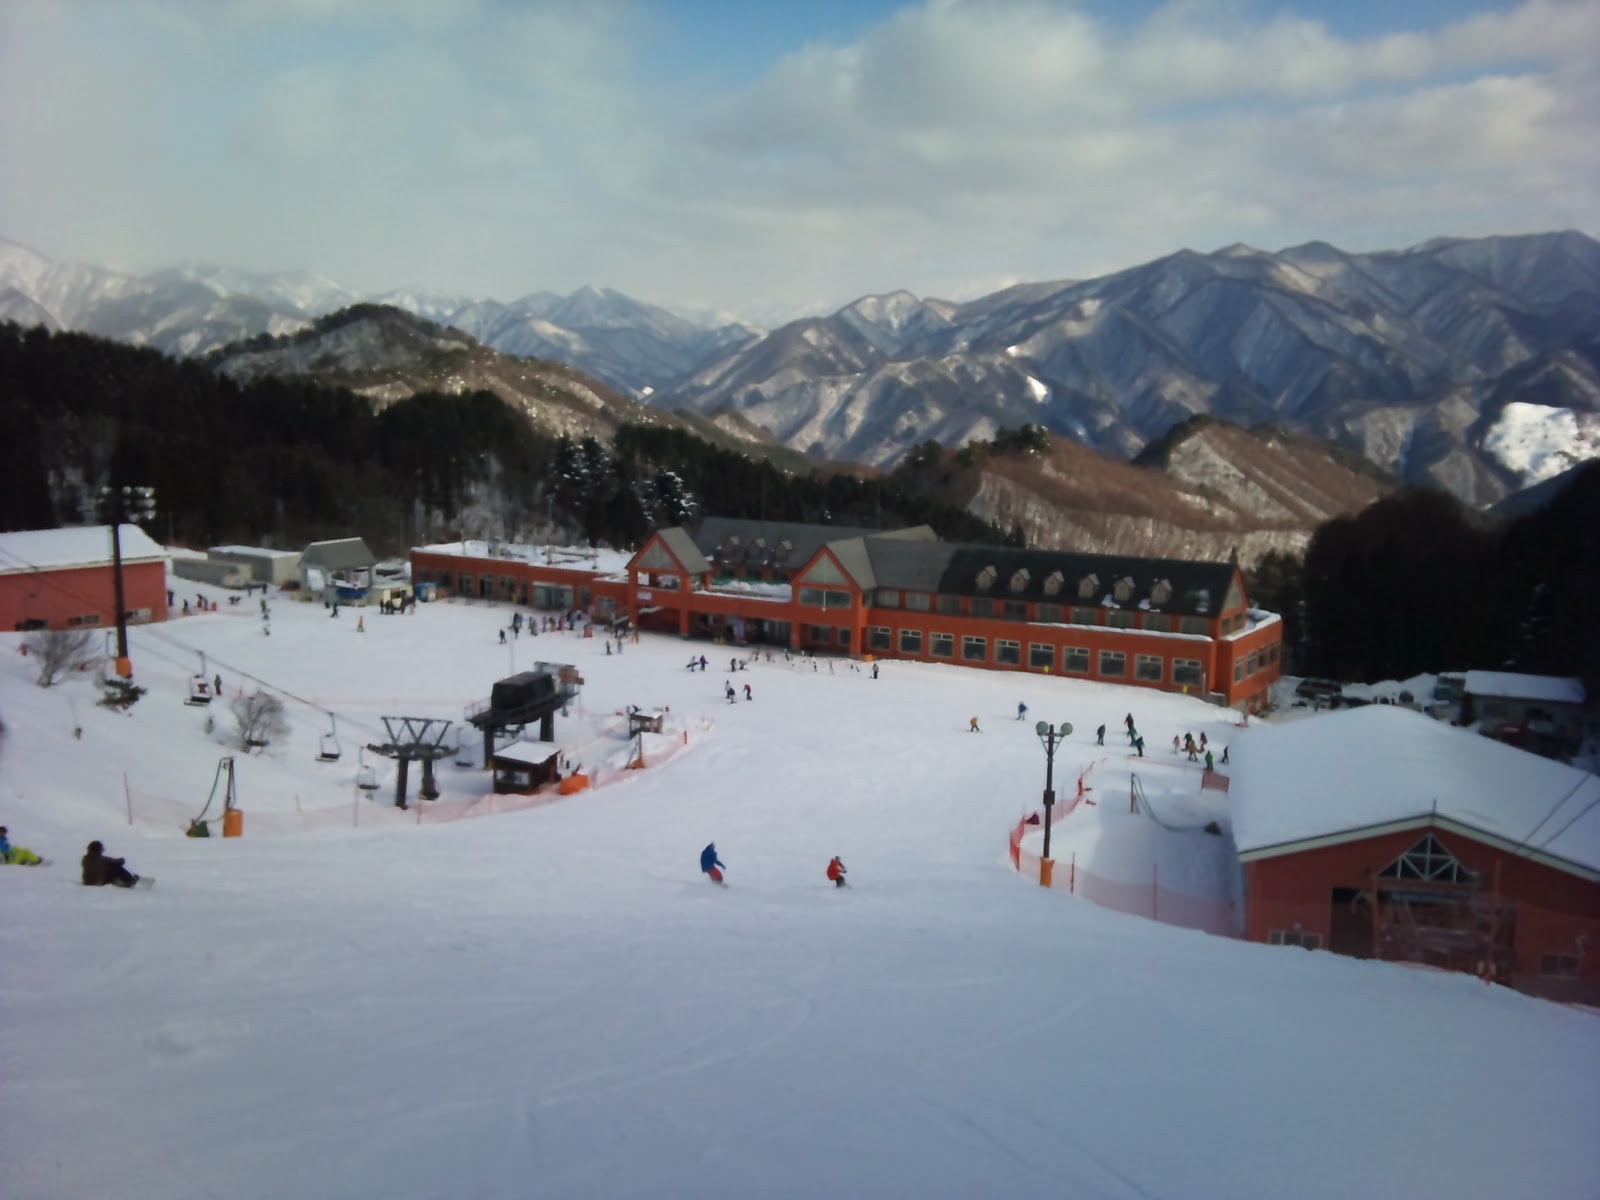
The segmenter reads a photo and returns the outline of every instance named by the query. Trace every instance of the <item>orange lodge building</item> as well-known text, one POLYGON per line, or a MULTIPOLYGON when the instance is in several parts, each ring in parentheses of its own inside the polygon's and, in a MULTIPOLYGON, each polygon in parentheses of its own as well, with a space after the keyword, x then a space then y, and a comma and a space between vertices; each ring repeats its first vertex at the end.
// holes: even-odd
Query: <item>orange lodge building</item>
POLYGON ((549 609, 583 609, 599 620, 625 615, 637 629, 830 654, 930 662, 1048 674, 1188 692, 1249 711, 1262 707, 1280 670, 1282 623, 1276 615, 1250 608, 1238 565, 944 543, 926 526, 890 531, 706 517, 693 531, 679 527, 656 531, 627 561, 556 562, 510 548, 477 559, 462 545, 413 550, 413 579, 435 582, 443 591, 549 609))
MULTIPOLYGON (((92 628, 117 624, 115 568, 110 526, 88 526, 0 533, 0 627, 9 630, 92 628)), ((123 524, 119 529, 125 620, 134 624, 167 620, 167 551, 137 525, 123 524)))

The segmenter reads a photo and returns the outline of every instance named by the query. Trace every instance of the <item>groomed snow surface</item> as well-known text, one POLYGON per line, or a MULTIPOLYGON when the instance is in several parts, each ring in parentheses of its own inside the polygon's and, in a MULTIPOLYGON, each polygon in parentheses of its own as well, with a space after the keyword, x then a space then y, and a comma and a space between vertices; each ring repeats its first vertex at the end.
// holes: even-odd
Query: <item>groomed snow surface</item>
MULTIPOLYGON (((97 707, 88 675, 40 691, 12 633, 0 640, 0 824, 54 865, 0 870, 0 1105, 6 1198, 409 1197, 1246 1197, 1595 1196, 1600 1190, 1600 1019, 1459 976, 1221 939, 1109 911, 1015 875, 1006 834, 1042 793, 1044 754, 1031 728, 1036 718, 1076 725, 1054 768, 1064 797, 1085 767, 1108 805, 1139 769, 1152 806, 1180 825, 1218 803, 1170 753, 1170 735, 1188 730, 1227 745, 1232 716, 1187 698, 1074 681, 888 662, 881 673, 760 662, 730 674, 727 648, 651 636, 608 657, 601 639, 556 634, 497 643, 510 609, 435 602, 406 617, 273 601, 270 637, 250 602, 131 633, 137 681, 151 690, 126 717, 97 707), (377 738, 379 713, 456 718, 514 666, 575 662, 587 683, 556 733, 603 785, 527 811, 440 823, 382 823, 389 791, 356 792, 357 744, 377 738), (236 763, 245 838, 183 839, 180 815, 199 813, 223 754, 228 714, 182 704, 197 655, 233 696, 249 675, 340 712, 341 761, 314 761, 325 719, 291 702, 293 734, 236 763), (76 860, 91 837, 160 882, 148 893, 80 887, 76 860), (647 770, 615 771, 627 753, 617 712, 670 705, 669 734, 647 743, 647 770), (1131 710, 1156 762, 1130 763, 1117 732, 1131 710), (730 870, 726 891, 699 876, 696 855, 712 839, 730 870), (843 856, 853 887, 836 892, 822 876, 830 855, 843 856), (753 686, 754 701, 723 702, 724 680, 753 686), (703 651, 710 671, 684 670, 703 651)), ((456 814, 487 789, 487 775, 444 762, 436 814, 456 814)), ((1072 824, 1057 825, 1062 844, 1091 857, 1101 834, 1072 824)))

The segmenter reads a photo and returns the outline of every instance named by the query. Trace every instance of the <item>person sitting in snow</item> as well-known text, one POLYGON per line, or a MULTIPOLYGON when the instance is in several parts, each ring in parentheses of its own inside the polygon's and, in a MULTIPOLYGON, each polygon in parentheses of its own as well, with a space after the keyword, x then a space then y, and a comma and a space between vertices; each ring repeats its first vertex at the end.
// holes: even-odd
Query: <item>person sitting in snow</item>
POLYGON ((29 849, 21 847, 14 847, 9 843, 7 827, 0 827, 0 863, 11 865, 40 865, 45 861, 38 855, 29 849))
POLYGON ((133 887, 140 877, 126 869, 124 858, 113 858, 105 855, 102 843, 96 839, 88 844, 87 851, 81 862, 83 886, 99 886, 112 885, 127 888, 133 887))
POLYGON ((834 856, 828 865, 826 874, 828 879, 834 883, 838 889, 847 886, 845 878, 846 869, 840 857, 834 856))
POLYGON ((721 872, 727 868, 719 859, 714 842, 708 844, 701 853, 700 860, 701 871, 708 876, 713 883, 720 884, 725 883, 721 872))

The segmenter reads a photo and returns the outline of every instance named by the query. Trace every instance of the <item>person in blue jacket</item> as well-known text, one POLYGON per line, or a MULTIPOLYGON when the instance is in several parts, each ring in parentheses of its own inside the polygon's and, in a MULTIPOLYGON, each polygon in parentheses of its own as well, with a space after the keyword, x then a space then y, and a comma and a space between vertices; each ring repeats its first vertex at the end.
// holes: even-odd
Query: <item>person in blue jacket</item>
POLYGON ((703 850, 700 857, 700 868, 714 883, 723 884, 722 870, 726 869, 726 865, 719 860, 714 843, 710 843, 703 850))

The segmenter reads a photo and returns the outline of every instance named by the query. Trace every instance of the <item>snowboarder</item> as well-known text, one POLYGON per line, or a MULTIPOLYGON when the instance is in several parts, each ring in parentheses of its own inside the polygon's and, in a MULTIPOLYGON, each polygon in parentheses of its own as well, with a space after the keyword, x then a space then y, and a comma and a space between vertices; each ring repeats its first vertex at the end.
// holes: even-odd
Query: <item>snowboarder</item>
POLYGON ((746 701, 753 701, 752 687, 749 683, 746 683, 743 688, 746 701))
POLYGON ((1125 716, 1124 723, 1127 729, 1131 732, 1134 727, 1134 719, 1131 712, 1125 716))
POLYGON ((713 883, 723 886, 727 886, 723 878, 722 871, 726 869, 726 865, 719 860, 714 842, 708 844, 701 853, 700 864, 702 872, 708 876, 713 883))
POLYGON ((506 636, 505 631, 503 628, 498 631, 498 637, 499 643, 503 645, 506 644, 506 636))
POLYGON ((979 718, 976 716, 971 716, 969 723, 969 732, 981 732, 979 725, 979 718))
POLYGON ((1024 719, 1027 712, 1027 705, 1023 702, 1019 702, 1017 708, 1017 715, 1016 719, 1020 721, 1024 719))
POLYGON ((14 847, 9 843, 7 827, 0 827, 0 863, 25 866, 42 865, 46 862, 32 850, 22 847, 14 847))
POLYGON ((1221 764, 1227 765, 1229 761, 1229 747, 1224 746, 1220 760, 1221 764))
POLYGON ((113 858, 105 855, 103 844, 97 840, 88 843, 87 851, 81 862, 81 879, 84 886, 99 886, 112 885, 127 888, 133 887, 141 882, 141 878, 127 869, 123 858, 113 858))
POLYGON ((730 682, 725 681, 725 694, 727 702, 730 704, 736 703, 736 692, 730 682))
POLYGON ((835 884, 836 888, 844 888, 847 884, 845 879, 846 869, 840 857, 834 855, 827 868, 826 877, 835 884))
POLYGON ((1104 737, 1106 729, 1105 725, 1101 724, 1097 729, 1097 745, 1102 746, 1104 745, 1104 737))
POLYGON ((1144 740, 1142 736, 1136 736, 1133 744, 1139 758, 1144 757, 1144 740))
POLYGON ((704 655, 701 655, 699 659, 699 667, 702 674, 706 671, 708 663, 704 655))

